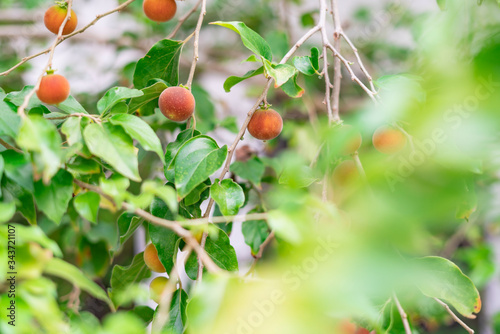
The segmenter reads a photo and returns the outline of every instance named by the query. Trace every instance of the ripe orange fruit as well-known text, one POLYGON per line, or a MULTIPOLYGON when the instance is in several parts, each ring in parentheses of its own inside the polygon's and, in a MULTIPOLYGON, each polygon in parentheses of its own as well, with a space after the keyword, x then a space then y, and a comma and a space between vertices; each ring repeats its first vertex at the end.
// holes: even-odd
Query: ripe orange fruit
POLYGON ((143 5, 143 10, 146 16, 150 19, 157 22, 165 22, 170 20, 174 17, 176 13, 177 7, 175 0, 144 0, 143 5))
POLYGON ((43 77, 41 81, 40 86, 36 93, 39 99, 43 102, 49 104, 58 104, 64 102, 68 97, 70 93, 70 87, 69 83, 65 77, 61 75, 55 74, 48 74, 43 77))
POLYGON ((176 122, 180 122, 184 121, 188 119, 193 115, 195 108, 195 101, 194 97, 190 91, 182 87, 169 87, 160 94, 159 100, 159 107, 164 116, 171 120, 176 122))
MULTIPOLYGON (((44 23, 48 30, 55 34, 58 34, 61 25, 66 17, 67 13, 67 9, 65 6, 55 5, 47 10, 44 17, 44 23)), ((76 28, 78 21, 76 13, 72 9, 71 13, 71 17, 66 24, 63 29, 62 35, 66 35, 72 33, 76 28)))
POLYGON ((146 246, 144 253, 144 260, 149 269, 156 272, 163 273, 167 271, 159 259, 157 250, 154 245, 154 244, 151 243, 146 246))
POLYGON ((407 139, 405 135, 401 131, 391 127, 387 126, 382 126, 376 130, 374 134, 372 139, 374 147, 380 152, 386 154, 394 154, 402 150, 406 145, 407 139))
POLYGON ((272 109, 268 109, 266 110, 258 110, 253 114, 251 119, 248 125, 248 130, 251 135, 257 139, 267 141, 275 138, 281 133, 283 126, 283 119, 279 113, 272 109))

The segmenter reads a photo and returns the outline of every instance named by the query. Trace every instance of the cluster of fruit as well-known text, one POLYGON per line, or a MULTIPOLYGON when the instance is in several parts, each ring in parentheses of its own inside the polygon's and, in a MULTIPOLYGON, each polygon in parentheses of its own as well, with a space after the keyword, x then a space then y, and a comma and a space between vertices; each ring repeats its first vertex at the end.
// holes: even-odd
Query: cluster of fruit
MULTIPOLYGON (((182 122, 188 120, 193 114, 195 110, 195 100, 190 90, 184 87, 175 86, 177 87, 169 87, 162 92, 159 99, 159 107, 163 115, 174 122, 182 122)), ((279 113, 271 109, 260 109, 255 112, 248 125, 248 130, 253 137, 262 140, 270 140, 275 138, 281 133, 283 125, 283 121, 279 113)), ((54 74, 54 70, 50 69, 41 81, 37 93, 38 98, 44 103, 57 105, 65 101, 68 97, 70 93, 70 86, 68 80, 62 75, 54 74)), ((146 16, 152 20, 158 22, 165 22, 171 19, 175 16, 177 8, 175 0, 144 0, 143 5, 143 9, 146 16)), ((66 2, 61 2, 48 9, 45 13, 44 22, 46 26, 52 33, 57 34, 67 15, 68 8, 66 2)), ((72 9, 70 18, 66 23, 61 34, 66 35, 71 34, 76 28, 78 20, 75 12, 72 9)))

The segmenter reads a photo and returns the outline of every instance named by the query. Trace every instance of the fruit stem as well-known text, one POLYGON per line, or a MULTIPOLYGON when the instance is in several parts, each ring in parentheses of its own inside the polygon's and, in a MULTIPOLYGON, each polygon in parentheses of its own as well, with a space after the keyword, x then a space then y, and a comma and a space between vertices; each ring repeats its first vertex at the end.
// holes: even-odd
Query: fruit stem
POLYGON ((68 2, 66 1, 55 1, 56 5, 57 5, 61 8, 66 9, 68 8, 68 2))

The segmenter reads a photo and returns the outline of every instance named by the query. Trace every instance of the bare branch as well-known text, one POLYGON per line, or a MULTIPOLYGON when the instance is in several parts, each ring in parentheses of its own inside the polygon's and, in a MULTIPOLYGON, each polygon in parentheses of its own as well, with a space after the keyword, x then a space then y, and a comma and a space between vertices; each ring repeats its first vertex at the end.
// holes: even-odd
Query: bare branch
POLYGON ((167 37, 167 39, 171 39, 174 38, 177 33, 186 20, 196 11, 202 2, 204 0, 199 0, 191 10, 185 14, 185 15, 180 18, 179 18, 178 22, 176 26, 173 30, 167 37))
MULTIPOLYGON (((155 216, 141 209, 135 208, 131 205, 129 203, 123 202, 121 208, 130 212, 132 212, 150 222, 150 223, 170 229, 185 240, 186 244, 193 248, 193 249, 202 260, 207 269, 212 272, 218 273, 223 272, 213 261, 199 244, 190 232, 182 227, 179 222, 166 220, 155 216)), ((82 182, 82 181, 74 179, 74 183, 83 188, 88 189, 99 194, 114 203, 113 198, 106 194, 100 187, 82 182)))
POLYGON ((190 90, 191 88, 195 72, 199 57, 199 38, 200 32, 206 12, 206 0, 202 0, 201 7, 201 11, 198 20, 196 28, 194 34, 194 38, 195 38, 193 47, 194 49, 193 54, 193 58, 189 75, 188 80, 186 85, 190 90))
POLYGON ((0 137, 0 144, 6 148, 9 149, 13 150, 19 153, 23 153, 23 151, 18 148, 11 145, 2 139, 0 137))
POLYGON ((406 313, 400 303, 398 299, 396 294, 394 292, 393 297, 399 312, 404 326, 405 332, 407 334, 412 334, 412 332, 409 324, 408 317, 406 313))
POLYGON ((447 312, 452 316, 454 320, 464 328, 468 333, 473 334, 475 333, 475 331, 469 327, 452 311, 448 305, 437 298, 433 298, 433 299, 446 309, 447 312))
MULTIPOLYGON (((78 34, 82 33, 92 26, 98 21, 103 18, 115 12, 120 11, 125 8, 130 4, 136 0, 129 0, 114 9, 104 13, 97 15, 95 19, 81 29, 77 30, 70 34, 64 36, 60 36, 57 40, 56 46, 68 39, 78 34)), ((0 73, 0 76, 6 76, 19 67, 30 60, 45 54, 51 52, 52 46, 42 51, 32 55, 24 58, 17 64, 11 68, 4 72, 0 73)), ((70 13, 70 10, 67 11, 70 13)))

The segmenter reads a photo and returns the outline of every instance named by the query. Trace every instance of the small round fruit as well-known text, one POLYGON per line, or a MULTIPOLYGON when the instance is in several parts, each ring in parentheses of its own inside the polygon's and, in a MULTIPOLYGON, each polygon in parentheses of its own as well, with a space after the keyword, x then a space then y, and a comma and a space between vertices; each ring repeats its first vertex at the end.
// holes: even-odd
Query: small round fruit
POLYGON ((159 107, 164 116, 173 121, 178 122, 186 121, 188 119, 193 115, 195 108, 195 101, 194 97, 190 91, 182 87, 169 87, 160 94, 159 100, 159 107))
POLYGON ((350 155, 355 153, 361 147, 362 141, 362 137, 359 131, 356 130, 353 126, 349 125, 343 125, 338 132, 339 139, 342 143, 343 147, 341 151, 342 155, 350 155))
POLYGON ((372 139, 374 147, 380 152, 384 154, 394 154, 400 151, 405 147, 407 140, 406 136, 400 131, 391 127, 386 126, 382 126, 376 130, 374 134, 372 139))
POLYGON ((161 276, 159 276, 152 280, 150 284, 150 293, 151 299, 153 299, 156 303, 160 304, 161 297, 167 286, 169 281, 169 279, 165 277, 161 276))
POLYGON ((335 185, 340 186, 344 186, 353 184, 357 180, 359 176, 357 168, 355 163, 351 160, 347 160, 342 162, 334 169, 332 177, 335 185))
POLYGON ((253 114, 251 119, 248 125, 248 130, 251 135, 257 139, 267 141, 275 138, 281 133, 283 126, 283 119, 279 113, 272 109, 268 109, 266 110, 258 110, 253 114))
POLYGON ((61 75, 55 74, 48 74, 42 78, 39 88, 36 93, 38 98, 43 102, 47 104, 58 104, 64 102, 68 97, 70 93, 70 87, 69 83, 65 77, 61 75))
POLYGON ((176 13, 177 7, 175 0, 144 0, 143 5, 143 10, 146 16, 150 19, 157 22, 165 22, 170 20, 174 17, 176 13))
MULTIPOLYGON (((54 5, 47 10, 44 17, 44 23, 48 30, 55 34, 58 34, 59 29, 67 15, 67 9, 63 6, 58 5, 54 5)), ((67 35, 73 32, 76 28, 78 21, 76 13, 72 9, 71 13, 71 17, 66 23, 63 29, 62 35, 67 35)))
POLYGON ((149 269, 156 272, 163 273, 167 271, 161 262, 158 256, 158 253, 154 245, 154 244, 151 243, 146 246, 144 253, 144 260, 149 269))

